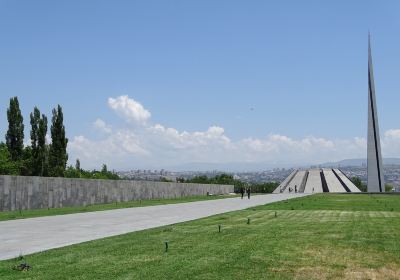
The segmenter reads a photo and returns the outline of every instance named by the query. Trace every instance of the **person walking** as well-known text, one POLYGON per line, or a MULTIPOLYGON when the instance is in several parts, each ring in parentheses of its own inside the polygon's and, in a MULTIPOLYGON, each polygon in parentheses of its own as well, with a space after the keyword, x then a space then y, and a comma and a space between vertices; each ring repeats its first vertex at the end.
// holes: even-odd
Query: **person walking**
POLYGON ((240 190, 241 195, 241 199, 243 199, 244 195, 244 191, 245 192, 243 187, 241 187, 240 190))
POLYGON ((247 189, 248 200, 249 199, 250 199, 251 190, 249 186, 247 189))

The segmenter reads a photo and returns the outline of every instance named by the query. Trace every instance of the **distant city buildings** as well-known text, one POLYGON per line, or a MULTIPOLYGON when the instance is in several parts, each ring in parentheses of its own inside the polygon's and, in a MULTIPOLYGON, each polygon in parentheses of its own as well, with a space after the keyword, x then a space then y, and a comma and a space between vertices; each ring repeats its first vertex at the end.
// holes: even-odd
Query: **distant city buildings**
MULTIPOLYGON (((178 178, 190 179, 196 176, 202 176, 213 177, 217 175, 225 173, 233 175, 235 179, 250 183, 255 183, 276 182, 281 183, 285 178, 289 176, 294 169, 276 168, 275 169, 262 171, 234 172, 212 171, 189 171, 177 172, 165 170, 141 170, 143 169, 119 172, 116 173, 122 178, 132 180, 159 181, 163 180, 168 181, 174 181, 178 178)), ((367 168, 366 163, 358 166, 341 166, 337 165, 329 167, 335 168, 339 168, 350 178, 358 176, 365 185, 367 182, 367 168)), ((384 172, 384 178, 385 182, 395 187, 400 187, 400 165, 385 165, 383 170, 384 172)), ((318 166, 310 166, 310 168, 318 168, 318 166)))

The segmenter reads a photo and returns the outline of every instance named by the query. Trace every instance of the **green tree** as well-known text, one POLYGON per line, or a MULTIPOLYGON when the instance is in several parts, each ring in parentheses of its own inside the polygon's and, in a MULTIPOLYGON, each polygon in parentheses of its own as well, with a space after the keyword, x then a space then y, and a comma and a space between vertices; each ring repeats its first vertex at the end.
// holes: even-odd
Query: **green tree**
POLYGON ((18 163, 12 161, 10 153, 9 153, 7 145, 3 143, 0 143, 0 174, 3 175, 19 175, 19 168, 18 163))
POLYGON ((115 172, 107 171, 107 167, 104 163, 102 166, 102 170, 101 171, 95 170, 90 171, 82 169, 80 166, 80 162, 78 158, 77 160, 74 168, 72 165, 68 166, 66 170, 65 171, 65 177, 71 178, 75 178, 96 179, 102 179, 119 180, 120 178, 115 172))
POLYGON ((221 174, 214 177, 208 177, 203 175, 199 176, 196 176, 190 179, 188 179, 184 182, 190 183, 209 184, 219 184, 234 185, 234 188, 235 192, 239 192, 240 188, 245 186, 246 184, 243 182, 239 180, 234 179, 232 175, 226 174, 221 174))
POLYGON ((19 175, 25 176, 29 176, 33 175, 32 173, 33 167, 33 163, 32 158, 33 160, 33 154, 32 149, 30 146, 26 146, 23 150, 23 153, 22 158, 18 161, 19 169, 20 170, 19 175))
POLYGON ((57 109, 53 109, 52 114, 51 136, 52 142, 50 146, 49 157, 49 175, 56 177, 63 177, 65 171, 68 158, 67 150, 67 146, 68 140, 65 135, 65 128, 63 122, 63 114, 62 109, 60 105, 58 105, 57 109))
POLYGON ((12 160, 17 161, 21 159, 23 155, 23 149, 24 147, 23 143, 24 135, 24 129, 23 118, 19 106, 18 97, 14 97, 10 99, 10 104, 7 110, 8 128, 6 135, 6 143, 12 160))
POLYGON ((275 182, 268 182, 264 183, 252 184, 250 187, 252 192, 259 193, 272 193, 279 185, 279 183, 275 182))
POLYGON ((46 160, 47 158, 46 140, 47 128, 47 117, 44 115, 40 116, 40 110, 36 107, 34 107, 34 111, 30 115, 31 130, 30 134, 31 138, 32 156, 32 175, 39 176, 44 176, 47 172, 46 160))
POLYGON ((387 183, 386 185, 385 183, 385 192, 392 192, 393 186, 392 185, 387 183))
POLYGON ((75 169, 77 170, 81 170, 80 161, 79 159, 76 159, 75 169))
POLYGON ((43 176, 47 175, 47 149, 46 145, 47 123, 47 117, 43 114, 41 117, 40 110, 36 107, 34 107, 34 111, 30 115, 31 130, 30 134, 31 138, 32 156, 32 175, 39 176, 43 176))
POLYGON ((38 132, 38 157, 39 171, 38 175, 41 176, 47 176, 49 172, 48 171, 48 163, 49 147, 46 143, 46 138, 48 127, 48 121, 47 117, 43 114, 39 121, 38 132))
POLYGON ((183 177, 177 177, 176 180, 177 183, 185 183, 185 178, 183 177))
POLYGON ((80 170, 79 170, 75 168, 71 165, 69 166, 68 166, 64 173, 64 176, 68 178, 81 178, 80 170))
POLYGON ((39 129, 40 113, 39 109, 38 109, 35 105, 34 110, 30 115, 31 133, 30 131, 31 141, 31 145, 33 154, 35 157, 37 153, 38 143, 38 133, 39 129))
POLYGON ((359 189, 360 189, 361 192, 367 192, 367 187, 366 185, 362 183, 361 179, 358 177, 352 177, 351 180, 355 186, 359 189))

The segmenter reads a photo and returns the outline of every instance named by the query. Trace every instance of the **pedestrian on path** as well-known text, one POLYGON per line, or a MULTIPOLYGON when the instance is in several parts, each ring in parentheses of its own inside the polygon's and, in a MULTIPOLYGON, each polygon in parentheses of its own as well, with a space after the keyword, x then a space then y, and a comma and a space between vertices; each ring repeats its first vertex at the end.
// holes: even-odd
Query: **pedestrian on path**
POLYGON ((247 189, 248 200, 249 199, 250 199, 251 190, 249 186, 247 189))
POLYGON ((241 199, 243 199, 244 195, 244 191, 245 192, 243 187, 241 187, 240 190, 241 195, 241 199))

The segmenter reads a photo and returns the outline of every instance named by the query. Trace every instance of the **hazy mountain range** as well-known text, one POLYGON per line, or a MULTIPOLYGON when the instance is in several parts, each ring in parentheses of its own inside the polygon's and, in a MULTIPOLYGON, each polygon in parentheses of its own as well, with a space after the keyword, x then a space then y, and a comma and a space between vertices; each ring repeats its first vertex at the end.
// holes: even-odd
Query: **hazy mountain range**
MULTIPOLYGON (((322 164, 320 165, 324 167, 326 166, 328 167, 331 166, 339 166, 339 165, 344 167, 345 166, 360 166, 367 165, 367 159, 346 159, 341 161, 335 162, 330 162, 322 164)), ((386 165, 400 165, 400 158, 383 158, 383 164, 386 165)))

